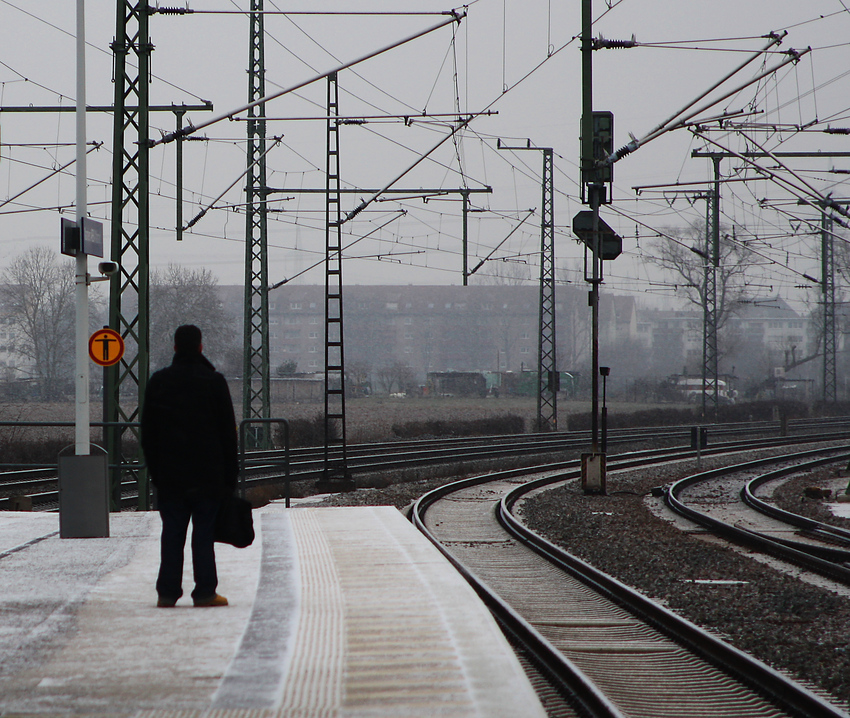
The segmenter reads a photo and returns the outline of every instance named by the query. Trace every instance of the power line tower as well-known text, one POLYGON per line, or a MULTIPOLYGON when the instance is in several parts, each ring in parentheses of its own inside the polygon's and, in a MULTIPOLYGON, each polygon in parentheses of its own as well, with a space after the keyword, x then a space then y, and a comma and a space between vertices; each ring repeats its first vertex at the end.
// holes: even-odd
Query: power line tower
POLYGON ((533 147, 529 139, 526 146, 511 147, 497 142, 498 149, 515 151, 524 150, 540 150, 543 156, 542 179, 541 245, 540 256, 538 356, 537 399, 537 432, 557 431, 557 393, 559 389, 559 375, 557 369, 556 344, 554 232, 553 148, 543 148, 533 147))
MULTIPOLYGON (((265 103, 261 102, 248 108, 247 137, 246 213, 246 239, 244 301, 243 420, 270 418, 270 386, 268 296, 266 138, 265 103)), ((250 104, 265 96, 263 0, 251 0, 248 98, 250 104)), ((255 447, 267 444, 266 425, 259 425, 251 434, 255 447)))
POLYGON ((716 420, 719 397, 717 277, 717 271, 720 264, 719 232, 720 216, 720 189, 719 168, 721 157, 716 155, 712 157, 714 172, 713 190, 706 195, 706 229, 704 291, 703 301, 704 315, 703 327, 702 410, 703 417, 707 417, 710 409, 716 420))
POLYGON ((835 312, 836 295, 834 251, 833 218, 824 210, 821 215, 821 253, 822 275, 821 287, 823 298, 823 341, 824 351, 823 374, 823 402, 837 402, 836 352, 836 335, 835 312))
POLYGON ((339 161, 339 108, 337 72, 327 77, 327 165, 326 169, 325 284, 324 422, 324 447, 323 476, 319 484, 322 491, 341 491, 355 488, 347 467, 343 309, 342 250, 342 224, 339 161))
POLYGON ((542 189, 541 244, 538 357, 538 377, 537 410, 538 431, 557 431, 557 395, 559 388, 556 354, 555 286, 553 148, 542 148, 543 156, 542 189))
MULTIPOLYGON (((822 213, 821 232, 821 253, 822 271, 821 286, 823 297, 824 364, 823 369, 823 401, 837 401, 836 358, 834 244, 832 230, 832 219, 825 214, 825 202, 821 201, 819 205, 822 213)), ((741 154, 725 152, 706 152, 695 150, 691 152, 691 157, 710 157, 714 163, 714 192, 717 204, 714 214, 718 219, 713 224, 713 229, 717 234, 717 240, 714 245, 718 253, 715 259, 715 266, 719 265, 719 159, 731 157, 760 158, 824 158, 849 157, 849 152, 775 152, 771 153, 750 151, 741 154)), ((797 203, 815 206, 814 202, 801 200, 797 203)), ((717 397, 717 387, 715 383, 714 394, 717 397)), ((702 409, 705 415, 705 402, 702 409)), ((837 204, 833 199, 832 204, 837 204)))
MULTIPOLYGON (((106 369, 105 418, 114 424, 125 424, 138 421, 140 399, 143 395, 149 373, 149 205, 148 188, 149 166, 149 86, 151 45, 149 37, 149 9, 146 3, 135 3, 130 0, 118 0, 116 12, 116 34, 112 45, 115 73, 113 140, 113 179, 111 233, 111 257, 121 268, 111 279, 109 325, 121 334, 126 348, 122 361, 106 369)), ((107 448, 110 466, 117 467, 122 463, 122 438, 128 428, 114 425, 107 430, 107 448)), ((150 509, 146 471, 138 473, 139 509, 150 509)), ((120 498, 121 469, 112 469, 113 509, 120 498)))

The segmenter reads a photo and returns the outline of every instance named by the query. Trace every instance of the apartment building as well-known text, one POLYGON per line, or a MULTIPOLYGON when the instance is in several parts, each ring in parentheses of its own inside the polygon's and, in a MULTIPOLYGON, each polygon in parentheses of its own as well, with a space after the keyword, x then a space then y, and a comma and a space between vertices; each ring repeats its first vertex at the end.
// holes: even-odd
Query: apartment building
MULTIPOLYGON (((538 347, 539 288, 532 286, 389 286, 355 285, 344 288, 345 357, 348 369, 359 365, 370 372, 395 363, 408 367, 420 378, 433 371, 519 371, 536 368, 538 347)), ((273 369, 287 362, 296 362, 299 373, 324 371, 324 287, 285 285, 269 293, 270 361, 273 369)), ((590 337, 587 292, 569 285, 556 288, 556 337, 560 367, 567 370, 588 359, 590 337)), ((621 317, 619 332, 636 326, 634 311, 622 306, 615 312, 613 297, 604 302, 606 316, 621 317)), ((237 317, 243 304, 241 287, 221 287, 224 304, 237 317)))
MULTIPOLYGON (((354 285, 344 288, 345 353, 347 369, 372 377, 382 369, 393 365, 407 367, 420 382, 431 372, 472 372, 536 370, 537 361, 539 288, 532 285, 423 286, 354 285)), ((617 382, 638 378, 661 379, 673 374, 700 374, 703 360, 703 318, 700 310, 641 308, 632 297, 602 293, 600 299, 600 364, 612 366, 617 382)), ((783 299, 778 297, 739 306, 720 333, 721 372, 755 381, 816 351, 817 333, 809 318, 793 310, 783 299)), ((270 360, 273 376, 277 367, 293 361, 301 373, 323 372, 324 365, 324 287, 307 285, 285 285, 269 293, 270 360)), ((586 374, 590 359, 591 329, 586 287, 557 286, 555 304, 558 369, 586 374)), ((242 287, 221 287, 225 304, 236 317, 242 316, 242 287)), ((815 361, 792 370, 793 376, 807 376, 815 361)))

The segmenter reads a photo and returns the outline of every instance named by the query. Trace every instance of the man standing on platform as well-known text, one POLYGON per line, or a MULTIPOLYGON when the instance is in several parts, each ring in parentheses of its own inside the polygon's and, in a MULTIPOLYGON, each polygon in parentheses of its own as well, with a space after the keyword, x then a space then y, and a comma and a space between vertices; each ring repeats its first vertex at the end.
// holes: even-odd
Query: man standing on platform
POLYGON ((173 607, 182 595, 183 555, 189 521, 192 520, 192 555, 195 587, 191 594, 195 607, 227 606, 227 599, 217 594, 217 576, 214 546, 214 524, 222 498, 234 492, 238 471, 238 446, 234 411, 228 386, 225 379, 202 354, 202 332, 195 325, 183 325, 176 329, 174 337, 174 357, 171 365, 154 373, 147 384, 141 416, 141 443, 148 470, 157 492, 158 509, 162 520, 161 561, 156 587, 159 607, 173 607))

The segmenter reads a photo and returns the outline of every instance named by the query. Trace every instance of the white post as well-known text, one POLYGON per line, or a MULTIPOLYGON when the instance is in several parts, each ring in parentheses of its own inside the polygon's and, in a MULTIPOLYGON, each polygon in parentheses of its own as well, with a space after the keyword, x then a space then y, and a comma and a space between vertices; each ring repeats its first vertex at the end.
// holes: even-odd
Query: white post
MULTIPOLYGON (((75 293, 76 297, 76 326, 75 335, 76 357, 75 392, 75 455, 88 455, 90 451, 89 371, 88 342, 89 329, 88 268, 87 255, 79 252, 76 257, 75 293)), ((82 234, 83 220, 87 212, 86 119, 85 66, 85 23, 84 0, 77 0, 76 25, 77 34, 76 39, 76 219, 78 231, 82 234)))

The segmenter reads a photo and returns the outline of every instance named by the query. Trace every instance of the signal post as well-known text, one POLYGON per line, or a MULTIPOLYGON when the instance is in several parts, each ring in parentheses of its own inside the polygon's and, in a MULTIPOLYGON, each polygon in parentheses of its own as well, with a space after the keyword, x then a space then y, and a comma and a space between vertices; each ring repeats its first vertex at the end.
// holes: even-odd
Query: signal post
POLYGON ((592 54, 594 47, 592 32, 592 0, 582 0, 582 104, 580 164, 582 201, 590 206, 590 210, 579 212, 573 219, 573 231, 585 245, 585 281, 590 284, 589 303, 591 309, 592 411, 591 429, 592 439, 591 451, 581 454, 581 481, 583 492, 590 494, 606 494, 606 454, 599 441, 599 287, 602 282, 602 259, 615 259, 621 251, 623 241, 599 217, 599 207, 610 202, 609 188, 613 180, 613 165, 606 159, 613 153, 613 114, 609 112, 594 112, 592 100, 592 54))

